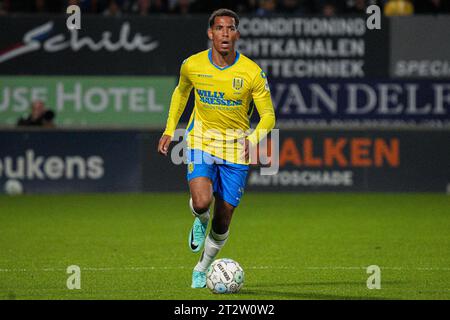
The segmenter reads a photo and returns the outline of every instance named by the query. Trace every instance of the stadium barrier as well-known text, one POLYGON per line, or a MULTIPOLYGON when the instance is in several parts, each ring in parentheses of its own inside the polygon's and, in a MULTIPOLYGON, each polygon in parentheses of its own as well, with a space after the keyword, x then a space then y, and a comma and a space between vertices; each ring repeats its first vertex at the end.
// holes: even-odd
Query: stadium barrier
MULTIPOLYGON (((248 178, 246 191, 278 191, 389 192, 450 192, 450 155, 449 150, 450 130, 375 130, 279 130, 279 172, 275 175, 260 175, 260 167, 252 166, 248 178)), ((182 164, 174 165, 169 157, 164 157, 155 152, 161 132, 157 130, 45 130, 2 130, 0 134, 0 184, 4 193, 5 186, 13 182, 20 185, 25 193, 120 192, 150 192, 187 191, 186 166, 182 164)))

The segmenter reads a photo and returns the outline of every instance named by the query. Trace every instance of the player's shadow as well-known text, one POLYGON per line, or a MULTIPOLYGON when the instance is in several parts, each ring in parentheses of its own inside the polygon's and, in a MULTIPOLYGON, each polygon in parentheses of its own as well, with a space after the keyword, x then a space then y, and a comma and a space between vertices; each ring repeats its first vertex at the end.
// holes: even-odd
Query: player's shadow
MULTIPOLYGON (((350 286, 354 288, 361 288, 361 281, 321 281, 319 282, 282 283, 272 284, 269 283, 257 285, 244 289, 240 292, 240 295, 252 295, 264 297, 269 297, 272 299, 280 298, 291 299, 313 299, 320 300, 318 299, 329 300, 381 300, 392 299, 390 298, 363 296, 355 296, 342 293, 342 295, 324 293, 316 292, 318 291, 317 287, 323 288, 323 286, 350 286), (281 291, 261 289, 259 288, 276 288, 278 287, 286 288, 288 287, 291 291, 281 291), (298 291, 292 291, 292 287, 297 287, 298 291), (316 288, 311 288, 313 286, 316 288)), ((395 281, 383 281, 384 286, 385 285, 401 284, 403 282, 394 280, 395 281)))
POLYGON ((270 297, 270 299, 292 299, 299 300, 303 299, 322 300, 390 300, 391 298, 376 297, 360 296, 340 295, 324 294, 313 292, 308 293, 306 292, 286 292, 263 290, 254 291, 252 290, 243 290, 238 294, 243 295, 251 295, 264 297, 265 296, 270 297))
MULTIPOLYGON (((315 281, 313 282, 307 282, 285 283, 263 283, 254 285, 254 287, 260 288, 261 287, 294 287, 315 286, 313 287, 322 286, 353 286, 360 287, 365 285, 365 283, 361 281, 315 281)), ((403 281, 395 280, 385 280, 381 283, 385 285, 387 284, 390 285, 401 284, 405 283, 403 281)))

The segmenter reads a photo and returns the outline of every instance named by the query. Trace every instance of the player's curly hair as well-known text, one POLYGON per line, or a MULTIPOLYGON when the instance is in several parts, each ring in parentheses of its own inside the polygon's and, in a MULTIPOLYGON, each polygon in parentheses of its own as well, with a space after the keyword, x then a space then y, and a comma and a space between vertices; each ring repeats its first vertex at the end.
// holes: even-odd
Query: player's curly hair
POLYGON ((222 8, 213 12, 210 16, 208 21, 209 27, 212 27, 214 24, 216 16, 217 17, 227 16, 230 17, 234 18, 236 26, 236 28, 238 27, 239 23, 239 18, 237 14, 233 11, 229 9, 222 8))

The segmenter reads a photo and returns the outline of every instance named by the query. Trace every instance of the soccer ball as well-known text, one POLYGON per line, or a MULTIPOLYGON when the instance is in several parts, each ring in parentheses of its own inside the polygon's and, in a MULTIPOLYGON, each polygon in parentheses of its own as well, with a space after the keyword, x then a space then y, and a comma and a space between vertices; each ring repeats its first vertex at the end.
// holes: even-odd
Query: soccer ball
POLYGON ((206 283, 208 288, 214 293, 236 293, 242 288, 244 281, 244 272, 242 268, 235 260, 225 258, 216 260, 212 263, 207 272, 207 279, 206 283))
POLYGON ((7 180, 4 186, 5 193, 9 195, 18 195, 23 193, 23 187, 20 181, 13 179, 9 179, 11 180, 7 180))

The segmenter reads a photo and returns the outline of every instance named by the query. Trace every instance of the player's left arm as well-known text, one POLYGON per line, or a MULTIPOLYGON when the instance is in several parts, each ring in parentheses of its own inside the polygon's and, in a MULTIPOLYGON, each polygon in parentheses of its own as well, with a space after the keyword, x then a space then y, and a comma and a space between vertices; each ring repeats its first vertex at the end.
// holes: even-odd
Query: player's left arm
POLYGON ((191 91, 193 87, 193 85, 189 78, 188 63, 189 63, 187 58, 183 63, 180 70, 180 77, 179 82, 172 95, 166 127, 165 131, 159 141, 158 146, 158 151, 159 153, 167 156, 168 150, 175 131, 180 118, 185 108, 191 91))
POLYGON ((250 143, 254 146, 258 144, 274 127, 276 122, 274 109, 271 97, 270 90, 267 79, 265 73, 260 70, 259 74, 254 78, 252 88, 252 96, 257 110, 260 117, 260 120, 255 129, 247 138, 250 143))

